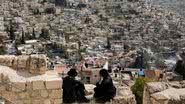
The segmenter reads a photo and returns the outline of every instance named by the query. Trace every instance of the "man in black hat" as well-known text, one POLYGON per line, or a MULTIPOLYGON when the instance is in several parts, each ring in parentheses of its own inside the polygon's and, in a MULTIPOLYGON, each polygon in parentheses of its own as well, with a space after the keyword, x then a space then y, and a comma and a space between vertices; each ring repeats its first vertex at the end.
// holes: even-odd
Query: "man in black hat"
POLYGON ((68 76, 63 79, 63 103, 76 103, 74 102, 83 103, 88 103, 89 101, 85 96, 85 89, 84 84, 77 80, 75 80, 75 76, 76 77, 78 73, 75 71, 77 70, 72 68, 68 73, 68 76))

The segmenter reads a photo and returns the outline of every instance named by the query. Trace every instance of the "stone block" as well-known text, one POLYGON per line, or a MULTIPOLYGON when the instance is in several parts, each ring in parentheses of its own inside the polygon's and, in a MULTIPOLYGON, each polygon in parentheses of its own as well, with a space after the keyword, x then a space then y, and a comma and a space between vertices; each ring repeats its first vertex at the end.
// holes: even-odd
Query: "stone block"
POLYGON ((7 56, 9 55, 1 55, 0 58, 0 65, 2 65, 12 67, 13 66, 12 62, 13 63, 15 56, 11 55, 7 56))
POLYGON ((2 98, 7 98, 5 99, 10 100, 10 93, 6 91, 0 91, 2 92, 2 96, 1 94, 2 98))
POLYGON ((31 57, 30 60, 30 68, 29 72, 33 74, 36 73, 37 73, 38 69, 38 66, 37 66, 39 63, 37 58, 35 58, 31 57))
POLYGON ((38 100, 34 100, 33 99, 32 104, 44 104, 44 101, 40 99, 36 99, 38 100))
POLYGON ((45 83, 46 87, 46 89, 61 89, 62 87, 62 80, 54 80, 50 81, 46 81, 45 83))
POLYGON ((26 84, 26 90, 32 90, 33 89, 33 85, 31 81, 27 81, 26 84))
POLYGON ((56 98, 54 99, 61 98, 62 98, 62 91, 60 90, 51 90, 51 93, 49 93, 49 97, 52 98, 56 98))
POLYGON ((0 82, 4 82, 2 83, 9 82, 10 81, 9 77, 5 75, 2 73, 0 75, 0 82))
POLYGON ((49 96, 47 95, 49 95, 47 90, 42 90, 40 91, 41 97, 45 98, 49 96))
POLYGON ((21 100, 17 100, 12 103, 17 104, 26 104, 28 103, 23 103, 25 102, 21 100))
POLYGON ((30 99, 28 100, 23 100, 24 104, 32 104, 32 100, 30 99))
POLYGON ((28 92, 21 92, 18 94, 19 98, 20 99, 24 99, 22 100, 29 99, 29 97, 30 97, 28 92))
POLYGON ((34 90, 36 91, 31 91, 31 95, 30 93, 31 98, 38 99, 40 96, 40 94, 38 90, 34 90))
POLYGON ((18 99, 18 97, 16 93, 15 92, 3 91, 2 92, 2 98, 4 98, 8 100, 9 101, 14 101, 18 99))
POLYGON ((148 90, 151 94, 162 91, 168 88, 169 87, 166 83, 156 82, 150 82, 152 83, 147 83, 147 86, 148 90))
POLYGON ((18 56, 17 63, 17 69, 20 70, 22 69, 23 70, 30 68, 28 67, 29 65, 29 58, 31 57, 24 55, 20 56, 18 56))
POLYGON ((45 56, 43 55, 38 55, 40 56, 36 55, 31 55, 30 62, 30 68, 29 72, 33 74, 43 74, 47 71, 46 60, 45 56))
POLYGON ((52 104, 50 99, 46 99, 45 101, 44 99, 44 104, 52 104))
POLYGON ((11 86, 12 90, 12 91, 17 92, 21 92, 27 90, 25 89, 26 87, 26 82, 13 82, 11 86))
POLYGON ((2 85, 0 85, 0 92, 3 91, 7 90, 6 89, 6 87, 2 85))
POLYGON ((10 92, 10 96, 9 96, 11 100, 10 101, 18 100, 19 98, 17 93, 15 92, 10 92))
POLYGON ((45 89, 44 81, 40 80, 36 81, 34 81, 32 82, 33 86, 33 90, 41 90, 45 89))
POLYGON ((53 104, 62 104, 62 99, 54 99, 53 104))
POLYGON ((4 76, 2 80, 4 80, 2 81, 6 83, 10 82, 10 80, 8 76, 4 76))

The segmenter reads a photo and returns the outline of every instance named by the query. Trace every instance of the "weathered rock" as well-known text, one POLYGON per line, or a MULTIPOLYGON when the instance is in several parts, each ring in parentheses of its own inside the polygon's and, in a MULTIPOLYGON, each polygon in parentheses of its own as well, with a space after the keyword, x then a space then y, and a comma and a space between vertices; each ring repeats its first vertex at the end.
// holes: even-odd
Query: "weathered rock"
POLYGON ((40 93, 41 93, 41 97, 45 98, 49 97, 47 96, 49 95, 47 90, 41 90, 40 93))
POLYGON ((45 88, 44 81, 40 80, 36 81, 31 82, 33 83, 33 90, 44 90, 45 88))
POLYGON ((17 67, 17 70, 25 70, 29 69, 29 58, 31 57, 27 56, 19 56, 18 55, 17 60, 14 60, 17 65, 16 69, 17 67))
POLYGON ((53 81, 54 80, 50 81, 46 81, 45 83, 46 87, 46 89, 57 89, 62 87, 62 80, 57 80, 53 81))
POLYGON ((44 74, 47 70, 46 61, 46 57, 43 55, 37 55, 25 56, 27 55, 20 56, 6 55, 2 55, 4 56, 0 56, 0 65, 7 66, 13 68, 15 70, 24 70, 30 72, 32 74, 44 74))
POLYGON ((33 73, 44 74, 47 69, 46 66, 46 60, 45 56, 41 55, 31 55, 31 57, 29 61, 30 61, 30 62, 29 66, 30 64, 29 68, 30 68, 29 72, 35 74, 33 73))
POLYGON ((168 84, 167 83, 159 82, 150 82, 152 83, 147 83, 147 85, 146 85, 148 89, 148 90, 150 93, 154 93, 162 91, 168 88, 168 84))
POLYGON ((180 86, 182 86, 181 83, 176 81, 177 82, 169 82, 168 85, 168 87, 163 87, 168 83, 163 82, 155 82, 147 83, 144 89, 143 102, 143 104, 184 104, 185 94, 185 89, 180 86), (156 86, 159 86, 159 88, 158 90, 156 86))
POLYGON ((51 90, 49 94, 50 99, 51 98, 54 98, 56 99, 59 98, 57 99, 62 98, 62 91, 60 90, 51 90))

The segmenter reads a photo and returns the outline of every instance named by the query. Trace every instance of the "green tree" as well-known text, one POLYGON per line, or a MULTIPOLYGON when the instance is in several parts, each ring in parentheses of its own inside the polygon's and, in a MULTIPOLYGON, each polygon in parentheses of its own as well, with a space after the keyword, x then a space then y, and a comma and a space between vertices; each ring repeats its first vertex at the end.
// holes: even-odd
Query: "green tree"
POLYGON ((0 46, 0 55, 4 55, 6 52, 6 48, 2 46, 1 48, 0 46))
POLYGON ((142 104, 143 94, 144 89, 144 85, 148 82, 149 82, 153 81, 149 79, 144 77, 140 77, 136 79, 135 84, 131 87, 132 91, 136 98, 137 104, 142 104))
POLYGON ((15 35, 14 31, 15 33, 14 27, 12 22, 10 22, 10 26, 8 30, 9 36, 10 36, 10 40, 14 41, 15 39, 15 35))
POLYGON ((49 37, 49 30, 48 29, 42 28, 41 31, 40 38, 48 39, 49 37))
POLYGON ((41 14, 41 11, 40 13, 39 8, 34 8, 32 11, 33 15, 37 15, 41 14))
POLYGON ((35 29, 33 27, 32 34, 32 39, 36 39, 35 29))
POLYGON ((63 53, 64 58, 68 59, 69 57, 69 55, 67 51, 67 47, 65 46, 62 47, 63 53))
POLYGON ((21 44, 25 44, 25 37, 24 30, 22 30, 22 33, 21 44))
POLYGON ((107 49, 111 49, 111 46, 110 39, 111 38, 107 37, 107 49))

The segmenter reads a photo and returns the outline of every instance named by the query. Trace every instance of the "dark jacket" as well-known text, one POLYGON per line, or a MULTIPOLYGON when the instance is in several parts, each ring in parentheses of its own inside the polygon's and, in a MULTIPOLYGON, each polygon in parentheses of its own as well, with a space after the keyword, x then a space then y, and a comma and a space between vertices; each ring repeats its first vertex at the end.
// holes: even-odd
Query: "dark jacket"
POLYGON ((72 103, 77 102, 81 99, 84 98, 85 94, 84 91, 85 89, 84 84, 83 84, 80 82, 71 77, 68 76, 64 78, 63 81, 63 87, 62 85, 63 91, 63 103, 72 103))
POLYGON ((95 93, 94 96, 99 103, 99 101, 103 102, 110 101, 112 98, 113 100, 113 98, 116 94, 116 89, 114 85, 113 84, 112 79, 109 75, 108 77, 104 78, 100 84, 99 81, 96 85, 96 87, 94 89, 95 93))

